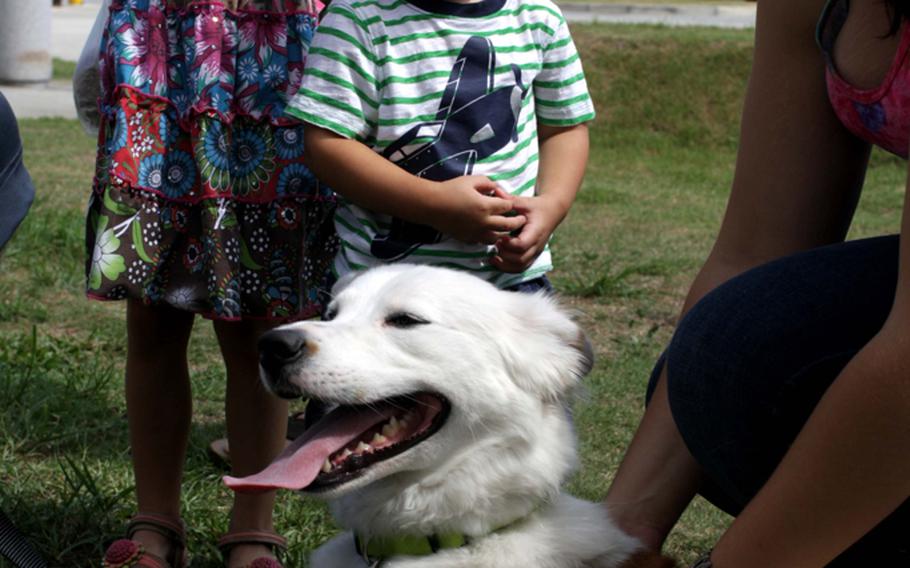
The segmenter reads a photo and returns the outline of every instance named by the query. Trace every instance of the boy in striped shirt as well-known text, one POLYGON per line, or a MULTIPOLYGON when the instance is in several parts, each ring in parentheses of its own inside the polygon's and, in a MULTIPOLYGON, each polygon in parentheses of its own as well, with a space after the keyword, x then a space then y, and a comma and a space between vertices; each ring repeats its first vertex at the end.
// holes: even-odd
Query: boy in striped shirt
POLYGON ((389 262, 431 263, 469 271, 501 287, 524 290, 549 286, 544 275, 552 268, 548 240, 572 204, 582 179, 588 155, 587 122, 595 116, 578 56, 563 17, 551 0, 334 0, 327 10, 310 47, 302 86, 286 112, 308 123, 305 140, 311 169, 343 197, 335 218, 341 245, 334 266, 335 276, 389 262))

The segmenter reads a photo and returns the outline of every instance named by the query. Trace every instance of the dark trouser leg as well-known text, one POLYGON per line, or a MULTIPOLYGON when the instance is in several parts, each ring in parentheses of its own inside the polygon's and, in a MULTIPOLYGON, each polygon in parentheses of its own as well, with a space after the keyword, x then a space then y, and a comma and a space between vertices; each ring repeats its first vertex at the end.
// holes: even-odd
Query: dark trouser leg
MULTIPOLYGON (((665 356, 671 410, 687 446, 711 479, 703 494, 730 514, 737 514, 765 483, 823 394, 851 358, 875 335, 886 319, 893 300, 897 277, 898 237, 882 237, 827 247, 788 257, 754 269, 726 283, 704 298, 682 321, 665 356)), ((832 564, 836 566, 910 566, 910 501, 832 564)))

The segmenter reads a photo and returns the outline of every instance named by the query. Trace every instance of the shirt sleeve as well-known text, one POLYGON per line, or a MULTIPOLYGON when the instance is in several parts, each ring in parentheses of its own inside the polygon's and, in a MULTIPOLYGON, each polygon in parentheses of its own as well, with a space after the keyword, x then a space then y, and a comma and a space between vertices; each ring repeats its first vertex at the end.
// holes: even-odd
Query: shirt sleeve
POLYGON ((544 49, 542 69, 534 81, 533 85, 537 118, 540 123, 551 126, 570 126, 592 120, 595 116, 594 106, 588 91, 580 59, 565 19, 560 17, 559 24, 551 40, 544 49))
POLYGON ((324 128, 345 137, 367 143, 372 141, 376 129, 378 116, 377 59, 372 50, 372 39, 368 26, 348 2, 337 0, 330 5, 316 31, 308 55, 301 87, 289 103, 286 113, 305 122, 324 128))

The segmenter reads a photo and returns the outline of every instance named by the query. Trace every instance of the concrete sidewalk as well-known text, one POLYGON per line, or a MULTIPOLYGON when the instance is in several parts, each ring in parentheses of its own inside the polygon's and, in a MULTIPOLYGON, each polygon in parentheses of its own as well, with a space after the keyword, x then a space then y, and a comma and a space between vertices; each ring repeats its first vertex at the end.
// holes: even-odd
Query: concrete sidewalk
MULTIPOLYGON (((754 28, 755 16, 755 4, 717 5, 643 5, 560 3, 560 7, 568 21, 578 23, 654 24, 672 26, 699 26, 733 28, 754 28)), ((0 84, 0 91, 8 98, 18 118, 51 117, 76 118, 71 85, 65 81, 53 81, 46 85, 11 86, 0 84)), ((51 53, 53 57, 68 61, 77 60, 99 10, 100 0, 88 0, 82 5, 53 8, 51 53)))
POLYGON ((646 24, 676 26, 694 26, 745 29, 755 27, 756 3, 729 5, 689 5, 685 4, 665 5, 658 4, 632 5, 592 3, 588 4, 561 3, 560 8, 568 21, 578 23, 603 23, 646 24))
POLYGON ((69 61, 76 61, 80 54, 101 6, 100 0, 87 0, 81 5, 77 5, 54 8, 52 19, 52 41, 51 50, 53 57, 69 61))
POLYGON ((27 85, 0 85, 0 91, 8 100, 18 119, 48 117, 59 117, 71 119, 77 118, 71 82, 67 81, 52 81, 47 84, 27 85))
MULTIPOLYGON (((0 85, 0 91, 9 101, 18 118, 57 117, 76 119, 76 114, 71 83, 67 81, 52 81, 47 84, 17 85, 0 85)), ((82 5, 77 5, 53 8, 51 38, 51 53, 54 58, 76 62, 100 8, 100 0, 89 0, 82 5)))

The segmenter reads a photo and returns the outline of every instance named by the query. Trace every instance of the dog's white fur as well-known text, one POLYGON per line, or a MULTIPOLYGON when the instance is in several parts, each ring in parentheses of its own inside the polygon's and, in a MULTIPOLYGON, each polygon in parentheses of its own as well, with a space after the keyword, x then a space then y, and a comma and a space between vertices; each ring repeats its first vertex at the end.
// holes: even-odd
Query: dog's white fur
MULTIPOLYGON (((365 536, 458 532, 477 537, 470 545, 424 557, 396 557, 381 565, 387 568, 611 568, 619 565, 639 548, 639 543, 616 528, 603 507, 562 494, 559 489, 576 464, 576 447, 565 398, 591 366, 590 351, 578 326, 548 296, 503 292, 474 276, 439 268, 396 265, 374 269, 336 285, 330 311, 336 314, 331 321, 299 323, 284 327, 305 334, 309 354, 282 377, 305 395, 342 404, 360 404, 419 391, 432 391, 447 397, 453 408, 442 430, 399 456, 377 463, 356 480, 320 495, 330 500, 334 517, 341 526, 365 536), (389 316, 408 313, 430 323, 401 328, 388 324, 389 316)), ((368 565, 355 553, 352 533, 346 532, 319 548, 310 559, 313 568, 354 568, 368 565)))

